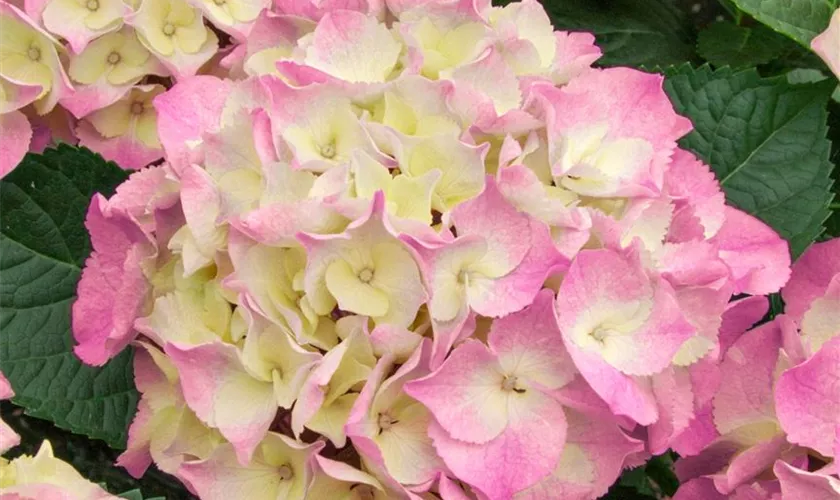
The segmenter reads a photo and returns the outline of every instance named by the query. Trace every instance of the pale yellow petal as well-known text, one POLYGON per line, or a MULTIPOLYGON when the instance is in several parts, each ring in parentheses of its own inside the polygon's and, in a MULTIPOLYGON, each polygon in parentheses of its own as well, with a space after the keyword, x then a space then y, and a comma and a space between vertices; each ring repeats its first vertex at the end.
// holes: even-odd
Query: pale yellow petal
POLYGON ((366 277, 357 275, 349 263, 344 260, 339 259, 330 264, 327 268, 325 277, 327 288, 338 303, 340 309, 362 315, 371 316, 383 316, 388 312, 389 302, 386 294, 367 283, 363 283, 361 279, 366 277))

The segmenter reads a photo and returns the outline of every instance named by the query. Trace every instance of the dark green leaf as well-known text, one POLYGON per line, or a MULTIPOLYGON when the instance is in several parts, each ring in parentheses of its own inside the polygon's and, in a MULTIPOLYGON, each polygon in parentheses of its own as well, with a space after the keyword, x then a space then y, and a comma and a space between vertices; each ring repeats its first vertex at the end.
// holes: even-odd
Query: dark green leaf
POLYGON ((698 39, 698 54, 716 67, 729 66, 733 68, 741 68, 760 65, 768 62, 780 56, 792 42, 759 24, 753 27, 741 27, 729 22, 717 22, 700 32, 698 39))
POLYGON ((81 364, 72 352, 73 341, 70 329, 70 311, 81 269, 91 248, 83 220, 91 197, 97 191, 109 196, 118 184, 127 178, 128 173, 88 150, 62 145, 41 155, 29 154, 15 170, 0 182, 0 331, 0 368, 10 381, 16 394, 14 401, 25 408, 28 414, 54 422, 59 427, 104 440, 114 447, 124 447, 127 428, 134 414, 138 396, 133 383, 132 352, 126 351, 102 368, 92 368, 81 364))
POLYGON ((838 0, 735 0, 736 5, 751 16, 773 29, 791 38, 804 46, 809 47, 811 41, 816 35, 825 30, 828 25, 831 14, 837 8, 838 0))
POLYGON ((554 24, 558 29, 593 32, 604 54, 598 64, 606 66, 622 65, 635 66, 650 66, 676 64, 693 60, 695 39, 693 30, 684 13, 677 9, 671 0, 618 0, 612 1, 582 0, 565 0, 543 3, 554 24))
POLYGON ((832 81, 792 85, 784 77, 762 78, 753 70, 734 72, 728 68, 715 71, 706 66, 697 69, 685 65, 667 70, 666 89, 678 111, 693 121, 695 130, 681 141, 682 146, 692 151, 711 165, 722 185, 729 203, 765 221, 790 242, 793 255, 797 256, 823 232, 823 223, 829 215, 832 183, 830 176, 833 166, 829 159, 831 144, 826 138, 826 103, 836 84, 832 81))
POLYGON ((162 497, 153 497, 145 499, 139 489, 134 489, 120 494, 119 497, 128 500, 167 500, 162 497))

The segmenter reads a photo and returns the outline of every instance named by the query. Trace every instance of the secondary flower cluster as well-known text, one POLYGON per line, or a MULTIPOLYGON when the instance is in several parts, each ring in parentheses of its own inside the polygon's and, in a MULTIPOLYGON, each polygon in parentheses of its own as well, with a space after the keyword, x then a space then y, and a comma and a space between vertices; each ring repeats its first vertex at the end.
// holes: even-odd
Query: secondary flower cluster
MULTIPOLYGON (((11 500, 26 500, 30 499, 47 500, 81 499, 88 500, 110 500, 119 498, 107 492, 99 486, 87 480, 70 465, 54 456, 50 442, 44 441, 35 457, 24 455, 10 461, 0 456, 0 498, 11 500)), ((4 454, 11 448, 20 444, 20 436, 0 418, 0 454, 4 454)), ((4 375, 0 372, 0 401, 14 397, 14 392, 4 375)))
MULTIPOLYGON (((837 372, 840 277, 838 241, 817 245, 798 263, 784 294, 789 313, 744 334, 768 312, 767 294, 779 291, 791 275, 788 244, 762 222, 727 205, 710 169, 675 143, 692 125, 673 111, 658 76, 624 68, 590 69, 600 53, 591 35, 555 31, 536 0, 496 7, 478 1, 392 1, 376 2, 277 2, 278 13, 260 12, 241 43, 226 56, 226 76, 181 76, 172 89, 148 90, 165 162, 134 173, 112 198, 94 197, 86 220, 94 249, 82 276, 72 314, 77 356, 97 366, 134 342, 136 385, 143 395, 120 464, 139 477, 153 461, 204 499, 377 498, 595 498, 604 493, 622 471, 672 447, 681 454, 682 498, 721 498, 747 488, 766 498, 839 490, 835 464, 840 430, 837 372)), ((155 15, 162 33, 201 32, 185 12, 144 0, 132 19, 155 15)), ((148 33, 139 39, 170 72, 178 70, 183 52, 203 45, 148 33)), ((234 2, 201 4, 219 18, 234 2)))

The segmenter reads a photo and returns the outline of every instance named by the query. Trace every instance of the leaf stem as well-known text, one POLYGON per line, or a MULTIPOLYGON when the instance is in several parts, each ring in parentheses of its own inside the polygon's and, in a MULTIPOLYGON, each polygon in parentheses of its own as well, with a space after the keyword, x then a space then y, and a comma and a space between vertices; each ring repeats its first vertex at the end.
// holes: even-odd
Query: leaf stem
POLYGON ((840 210, 840 202, 835 202, 837 203, 832 203, 829 205, 829 209, 832 210, 840 210))

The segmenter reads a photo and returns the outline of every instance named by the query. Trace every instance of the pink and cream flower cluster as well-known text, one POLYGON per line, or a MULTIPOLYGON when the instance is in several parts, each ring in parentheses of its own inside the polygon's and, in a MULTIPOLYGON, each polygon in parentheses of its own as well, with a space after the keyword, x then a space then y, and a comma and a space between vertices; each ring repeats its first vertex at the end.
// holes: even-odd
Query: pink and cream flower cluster
MULTIPOLYGON (((136 172, 109 199, 94 197, 86 221, 94 249, 80 282, 72 319, 78 357, 98 366, 133 342, 136 384, 142 396, 120 464, 137 477, 153 462, 203 499, 369 498, 588 499, 603 495, 621 472, 671 448, 680 453, 681 498, 831 498, 840 494, 835 458, 840 449, 840 240, 814 245, 792 268, 787 243, 761 221, 727 205, 710 167, 676 145, 692 124, 675 113, 662 88, 662 76, 624 68, 591 69, 600 54, 590 34, 556 32, 536 0, 496 8, 481 0, 277 1, 270 12, 260 2, 144 0, 137 5, 50 0, 37 18, 73 48, 70 77, 80 84, 63 106, 87 110, 76 129, 83 144, 98 134, 138 166, 162 156, 165 161, 136 172), (751 330, 769 312, 766 296, 783 288, 787 313, 751 330), (212 74, 191 75, 215 54, 219 29, 238 42, 211 64, 212 74), (154 111, 150 120, 119 121, 141 107, 154 111), (158 152, 117 146, 127 135, 158 152), (149 82, 148 75, 174 75, 172 88, 149 82)), ((32 89, 36 107, 49 108, 66 81, 54 39, 18 9, 4 5, 3 21, 33 35, 53 86, 32 89)))

